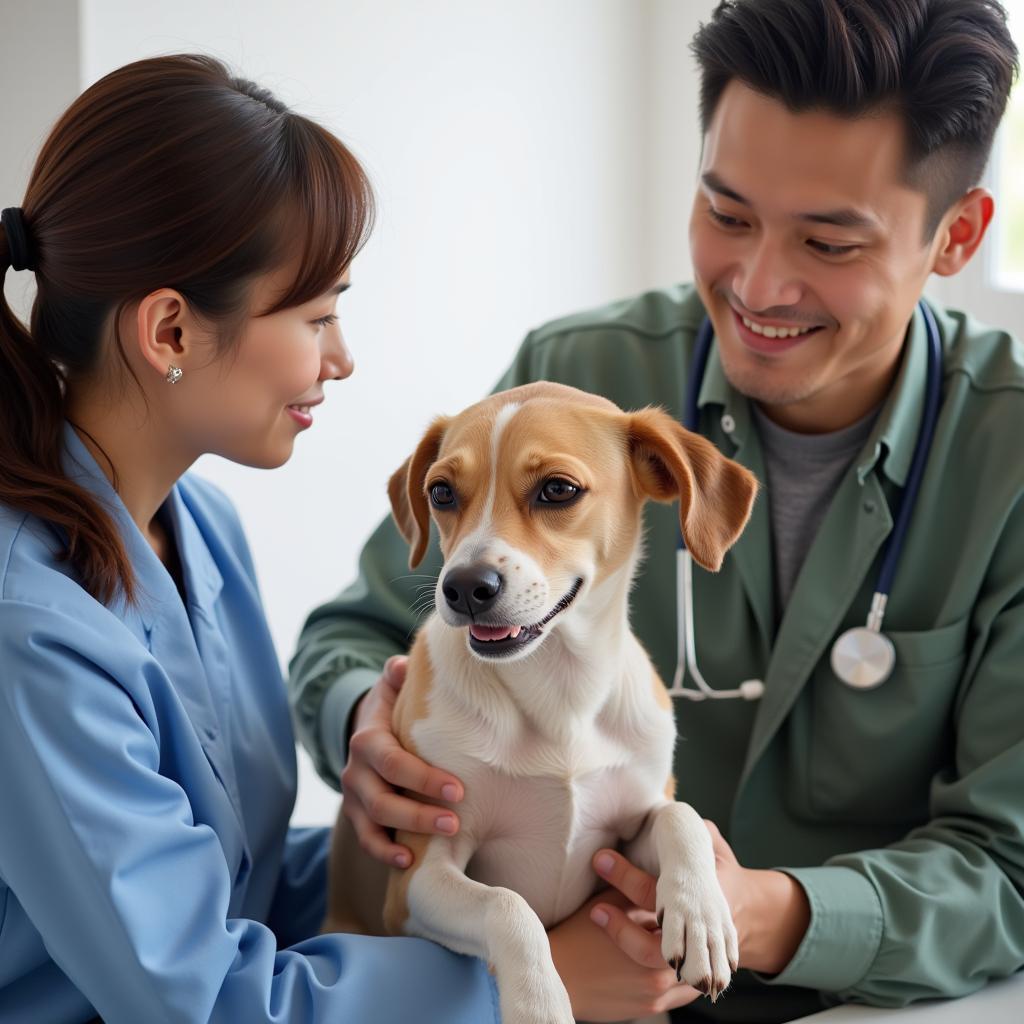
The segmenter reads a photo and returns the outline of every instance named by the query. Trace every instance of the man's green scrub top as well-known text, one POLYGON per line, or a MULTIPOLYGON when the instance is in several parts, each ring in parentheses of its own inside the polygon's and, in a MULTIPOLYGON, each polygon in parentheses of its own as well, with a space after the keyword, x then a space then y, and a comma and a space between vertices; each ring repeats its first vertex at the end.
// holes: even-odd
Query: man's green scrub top
MULTIPOLYGON (((867 443, 840 483, 785 609, 775 609, 768 493, 762 489, 747 529, 715 575, 694 567, 696 643, 701 671, 712 687, 732 688, 748 678, 766 681, 763 700, 677 701, 676 795, 717 823, 745 867, 784 868, 806 888, 812 912, 810 929, 787 969, 771 980, 743 972, 715 1006, 702 999, 687 1012, 714 1020, 779 1021, 845 1000, 893 1006, 922 998, 965 994, 1024 965, 1024 470, 1024 347, 1003 332, 985 329, 961 313, 935 310, 943 347, 943 399, 936 434, 883 625, 897 652, 894 674, 875 691, 853 691, 830 669, 830 648, 841 631, 864 624, 920 427, 926 378, 926 334, 920 310, 912 318, 899 374, 867 443)), ((380 526, 362 552, 359 579, 308 619, 292 669, 292 697, 299 730, 322 775, 334 785, 345 761, 348 714, 390 655, 404 651, 416 626, 417 580, 409 576, 407 547, 389 520, 380 526)), ((603 394, 626 410, 656 403, 681 418, 689 362, 704 311, 692 286, 677 286, 555 322, 528 336, 498 390, 544 378, 603 394)), ((665 680, 672 680, 676 659, 675 554, 679 523, 673 506, 649 504, 647 508, 647 554, 632 595, 631 623, 665 680)), ((748 399, 730 387, 713 348, 700 393, 701 433, 765 481, 763 457, 748 399)), ((441 560, 435 543, 417 574, 437 573, 441 560)))

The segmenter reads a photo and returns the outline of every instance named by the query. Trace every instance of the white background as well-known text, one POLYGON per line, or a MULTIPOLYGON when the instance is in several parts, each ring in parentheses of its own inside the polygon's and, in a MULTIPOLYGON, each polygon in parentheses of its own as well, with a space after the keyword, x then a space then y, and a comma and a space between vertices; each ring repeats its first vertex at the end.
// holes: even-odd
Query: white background
MULTIPOLYGON (((384 485, 435 413, 456 411, 490 389, 528 329, 555 316, 689 277, 686 225, 698 165, 697 87, 687 43, 714 0, 292 0, 288 3, 191 0, 0 0, 0 138, 0 206, 20 204, 35 153, 53 122, 79 91, 117 66, 148 55, 193 50, 212 53, 336 132, 366 165, 377 193, 380 213, 375 235, 353 267, 354 286, 338 306, 357 369, 351 380, 330 386, 314 428, 300 438, 290 464, 269 474, 205 458, 198 467, 234 497, 249 534, 279 655, 286 664, 306 613, 352 578, 363 537, 387 510, 384 485)), ((297 823, 332 821, 337 797, 316 778, 302 755, 297 823)), ((31 274, 8 275, 8 295, 27 314, 31 274)), ((956 299, 983 312, 984 304, 958 293, 956 299)))

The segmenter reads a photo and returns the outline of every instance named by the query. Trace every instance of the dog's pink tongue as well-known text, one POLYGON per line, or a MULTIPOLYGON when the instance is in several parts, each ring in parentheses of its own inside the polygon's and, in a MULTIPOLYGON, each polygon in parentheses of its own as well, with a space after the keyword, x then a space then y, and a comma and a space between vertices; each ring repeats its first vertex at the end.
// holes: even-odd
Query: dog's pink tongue
POLYGON ((476 625, 471 625, 470 630, 471 634, 475 639, 483 641, 493 641, 507 638, 511 633, 510 627, 492 627, 476 625))

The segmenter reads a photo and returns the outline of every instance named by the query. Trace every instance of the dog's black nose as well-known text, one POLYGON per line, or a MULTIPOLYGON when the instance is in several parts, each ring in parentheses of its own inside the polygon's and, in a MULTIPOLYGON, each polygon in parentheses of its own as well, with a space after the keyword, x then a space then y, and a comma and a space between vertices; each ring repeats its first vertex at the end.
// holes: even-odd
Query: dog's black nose
POLYGON ((478 615, 487 612, 497 600, 502 588, 502 577, 492 568, 477 565, 454 569, 447 573, 442 584, 442 590, 446 600, 453 611, 474 618, 478 615))

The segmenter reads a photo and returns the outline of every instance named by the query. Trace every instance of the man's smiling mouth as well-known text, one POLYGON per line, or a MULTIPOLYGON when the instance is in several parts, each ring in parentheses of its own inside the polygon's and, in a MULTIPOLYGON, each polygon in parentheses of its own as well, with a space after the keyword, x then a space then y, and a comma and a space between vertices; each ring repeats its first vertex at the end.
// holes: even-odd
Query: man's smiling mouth
POLYGON ((503 657, 519 651, 536 640, 542 633, 545 626, 572 603, 583 585, 583 578, 577 578, 570 590, 561 598, 542 620, 532 625, 490 625, 473 623, 468 627, 470 648, 476 653, 485 657, 503 657))

